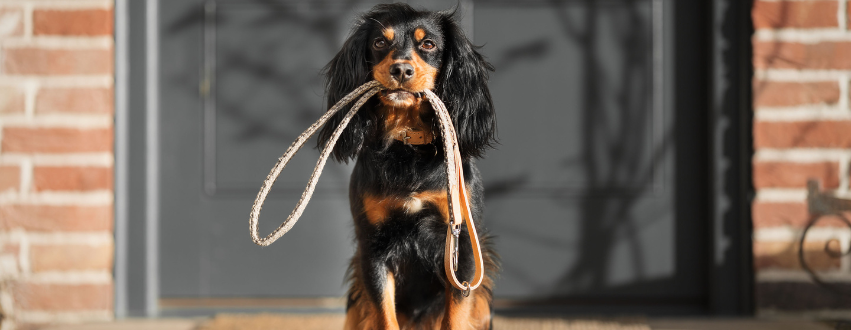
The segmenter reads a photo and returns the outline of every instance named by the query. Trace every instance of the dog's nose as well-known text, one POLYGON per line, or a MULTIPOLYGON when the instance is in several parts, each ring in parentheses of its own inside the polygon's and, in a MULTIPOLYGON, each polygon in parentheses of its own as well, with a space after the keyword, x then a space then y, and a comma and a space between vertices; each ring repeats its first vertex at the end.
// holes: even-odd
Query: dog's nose
POLYGON ((414 76, 414 68, 411 64, 405 63, 396 63, 390 66, 390 73, 391 77, 400 82, 400 83, 410 79, 414 76))

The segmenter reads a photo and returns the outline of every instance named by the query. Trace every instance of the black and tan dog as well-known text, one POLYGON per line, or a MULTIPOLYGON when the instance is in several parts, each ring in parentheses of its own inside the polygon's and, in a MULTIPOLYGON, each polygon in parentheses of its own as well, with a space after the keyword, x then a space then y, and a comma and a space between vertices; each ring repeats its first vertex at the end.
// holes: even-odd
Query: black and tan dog
MULTIPOLYGON (((421 92, 431 89, 445 102, 457 133, 473 220, 481 221, 483 201, 482 181, 473 161, 493 143, 496 125, 492 101, 486 83, 492 67, 468 40, 450 12, 430 12, 416 10, 405 4, 377 5, 363 16, 340 51, 326 67, 326 89, 329 107, 354 89, 371 80, 377 80, 387 89, 366 103, 346 128, 332 152, 338 161, 357 160, 350 182, 350 201, 356 235, 357 249, 350 266, 346 329, 487 329, 491 327, 493 277, 497 271, 496 256, 480 230, 486 276, 481 286, 466 297, 451 285, 444 274, 444 250, 449 214, 443 148, 435 114, 421 92)), ((458 277, 469 281, 474 272, 473 256, 467 231, 464 227, 461 237, 458 277)), ((342 109, 320 132, 319 144, 323 147, 348 109, 342 109)))

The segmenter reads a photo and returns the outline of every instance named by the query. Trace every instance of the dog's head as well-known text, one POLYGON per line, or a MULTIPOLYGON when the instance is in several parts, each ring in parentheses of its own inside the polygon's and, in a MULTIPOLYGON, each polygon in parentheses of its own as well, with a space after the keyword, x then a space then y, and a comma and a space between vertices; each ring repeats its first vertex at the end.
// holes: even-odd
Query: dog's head
MULTIPOLYGON (((462 157, 479 157, 494 140, 496 127, 494 109, 487 85, 488 73, 494 69, 467 39, 454 17, 455 12, 433 12, 416 10, 406 4, 377 5, 362 16, 339 52, 325 68, 327 105, 331 106, 359 86, 371 80, 379 81, 387 89, 379 94, 378 100, 367 104, 350 123, 338 141, 333 153, 337 160, 346 161, 355 158, 369 133, 381 128, 376 117, 365 108, 381 104, 392 107, 412 107, 424 101, 424 90, 432 90, 443 100, 453 120, 462 157)), ((328 121, 319 136, 319 144, 324 147, 333 131, 350 107, 346 107, 328 121)))

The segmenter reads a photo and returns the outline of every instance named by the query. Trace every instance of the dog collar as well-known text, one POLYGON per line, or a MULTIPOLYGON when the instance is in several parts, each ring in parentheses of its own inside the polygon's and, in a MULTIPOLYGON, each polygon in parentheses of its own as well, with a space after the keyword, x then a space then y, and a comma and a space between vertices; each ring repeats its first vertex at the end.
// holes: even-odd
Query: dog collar
POLYGON ((430 144, 434 137, 430 134, 426 134, 426 131, 410 130, 411 129, 400 132, 398 135, 394 136, 394 139, 403 142, 407 144, 415 145, 419 145, 430 144))

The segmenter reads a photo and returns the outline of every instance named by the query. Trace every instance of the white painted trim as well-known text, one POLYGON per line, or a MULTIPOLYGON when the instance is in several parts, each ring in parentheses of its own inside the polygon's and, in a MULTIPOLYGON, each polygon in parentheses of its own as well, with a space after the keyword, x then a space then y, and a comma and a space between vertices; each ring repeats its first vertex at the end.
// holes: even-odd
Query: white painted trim
POLYGON ((754 77, 759 80, 776 81, 801 82, 812 82, 835 81, 850 74, 851 70, 807 70, 785 69, 759 69, 754 72, 754 77))
POLYGON ((755 31, 754 38, 756 41, 769 42, 775 41, 792 42, 807 44, 815 44, 823 42, 851 41, 851 34, 846 31, 835 28, 799 29, 760 29, 755 31))
POLYGON ((766 188, 757 190, 755 198, 755 201, 766 202, 805 202, 807 197, 807 193, 806 189, 795 189, 773 188, 766 188))
POLYGON ((807 121, 846 121, 851 120, 851 112, 843 111, 836 108, 833 109, 817 108, 808 109, 804 108, 781 110, 769 110, 761 109, 754 112, 755 120, 759 121, 772 122, 807 121))
POLYGON ((837 17, 839 29, 844 31, 848 29, 847 22, 847 16, 846 12, 847 8, 847 0, 838 0, 838 4, 837 17))
POLYGON ((160 191, 159 180, 160 176, 159 169, 159 104, 160 100, 159 95, 159 0, 146 0, 145 40, 146 60, 145 70, 146 114, 146 126, 145 130, 146 144, 146 152, 145 223, 145 281, 146 285, 145 294, 145 311, 150 318, 159 315, 158 301, 159 297, 159 225, 160 207, 159 203, 160 191))
POLYGON ((18 204, 41 205, 54 205, 58 206, 65 205, 94 206, 103 206, 112 205, 113 199, 113 194, 112 190, 96 190, 98 191, 78 192, 56 192, 50 191, 28 194, 24 195, 17 192, 8 192, 0 194, 0 204, 18 204))
POLYGON ((765 162, 770 161, 785 162, 808 163, 830 161, 841 161, 851 156, 851 149, 810 149, 757 149, 752 160, 756 162, 765 162))
POLYGON ((38 272, 22 278, 21 281, 28 283, 45 284, 67 284, 71 285, 88 284, 112 284, 112 274, 108 271, 53 271, 49 272, 38 272))
POLYGON ((115 246, 114 265, 114 314, 117 319, 127 317, 129 306, 129 206, 129 157, 130 153, 129 122, 129 81, 130 77, 129 50, 129 0, 115 0, 114 21, 115 45, 115 67, 114 98, 115 126, 114 157, 109 157, 110 161, 114 161, 114 242, 115 246))

